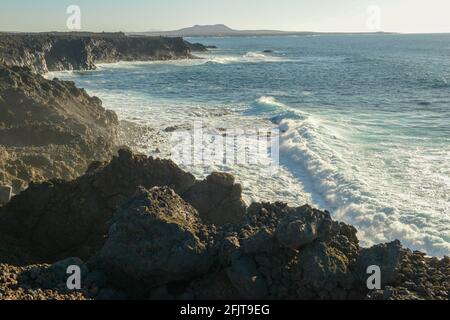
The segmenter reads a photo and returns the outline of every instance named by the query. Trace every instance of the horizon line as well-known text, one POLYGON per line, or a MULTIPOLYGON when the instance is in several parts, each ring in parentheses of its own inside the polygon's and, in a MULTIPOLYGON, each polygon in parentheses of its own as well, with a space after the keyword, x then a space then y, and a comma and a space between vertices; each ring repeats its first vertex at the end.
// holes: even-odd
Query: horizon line
MULTIPOLYGON (((333 34, 361 34, 374 35, 378 34, 405 35, 417 35, 450 34, 450 31, 422 32, 412 31, 414 32, 388 31, 287 31, 272 29, 251 29, 245 30, 233 29, 233 31, 244 32, 280 32, 280 34, 272 34, 268 36, 283 36, 283 32, 287 35, 292 34, 299 34, 304 33, 332 35, 333 34)), ((37 31, 24 31, 4 30, 0 30, 0 33, 14 33, 18 34, 23 33, 35 34, 44 33, 115 33, 136 34, 153 33, 156 35, 159 33, 176 32, 181 29, 171 30, 145 31, 126 31, 122 30, 108 31, 104 30, 100 31, 85 30, 59 30, 37 31)), ((237 34, 232 36, 240 36, 245 37, 245 34, 241 35, 237 34)), ((197 37, 212 37, 209 35, 204 36, 194 36, 197 37)), ((265 36, 263 33, 259 36, 265 36)), ((216 36, 220 36, 219 34, 216 36)))

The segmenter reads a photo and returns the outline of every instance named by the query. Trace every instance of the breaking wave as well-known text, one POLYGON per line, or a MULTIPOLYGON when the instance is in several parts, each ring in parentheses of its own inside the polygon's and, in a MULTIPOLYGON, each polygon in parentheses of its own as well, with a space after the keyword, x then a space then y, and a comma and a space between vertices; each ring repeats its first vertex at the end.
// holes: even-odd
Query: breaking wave
MULTIPOLYGON (((333 213, 336 218, 356 226, 365 245, 399 239, 408 247, 423 250, 433 255, 441 256, 450 253, 450 240, 445 235, 445 231, 436 224, 434 213, 422 212, 417 208, 420 219, 412 213, 405 210, 401 203, 404 196, 401 190, 391 189, 378 189, 371 184, 376 184, 377 176, 385 176, 385 167, 375 167, 365 171, 364 165, 358 165, 355 161, 364 155, 358 155, 358 146, 341 135, 341 131, 328 121, 288 106, 272 97, 262 96, 249 105, 248 115, 264 115, 280 128, 280 163, 296 176, 306 192, 310 193, 314 204, 333 213), (397 200, 392 195, 399 195, 397 200)), ((440 221, 448 225, 449 221, 440 221)))

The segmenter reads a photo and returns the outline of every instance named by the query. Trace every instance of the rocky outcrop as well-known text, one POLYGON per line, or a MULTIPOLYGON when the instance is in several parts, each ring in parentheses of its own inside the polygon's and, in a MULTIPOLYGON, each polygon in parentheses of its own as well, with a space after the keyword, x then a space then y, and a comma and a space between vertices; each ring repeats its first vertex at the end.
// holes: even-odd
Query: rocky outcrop
POLYGON ((204 52, 208 51, 208 49, 213 48, 204 45, 200 43, 192 43, 186 42, 189 47, 190 48, 192 52, 204 52))
POLYGON ((114 112, 105 110, 102 106, 100 99, 88 95, 83 89, 79 89, 71 82, 44 79, 42 76, 31 73, 29 69, 18 67, 9 67, 0 64, 0 185, 12 185, 14 193, 18 193, 25 188, 30 181, 42 181, 53 178, 72 179, 83 173, 92 161, 109 159, 115 149, 115 141, 117 134, 118 119, 114 112))
POLYGON ((124 205, 113 218, 106 242, 97 258, 103 269, 107 271, 115 285, 129 291, 135 296, 137 292, 142 296, 148 288, 156 288, 175 282, 194 278, 208 272, 213 263, 213 256, 209 249, 207 228, 202 223, 196 210, 182 200, 171 188, 154 188, 150 190, 139 189, 129 202, 124 205))
MULTIPOLYGON (((140 155, 133 155, 129 150, 120 150, 117 157, 113 158, 111 162, 94 162, 88 169, 86 174, 72 181, 55 180, 39 184, 32 183, 29 188, 14 198, 7 205, 0 209, 0 230, 20 239, 20 243, 24 246, 30 248, 36 262, 51 262, 69 256, 78 256, 82 258, 89 258, 99 248, 103 245, 104 238, 109 228, 108 222, 116 211, 122 205, 135 193, 137 188, 141 186, 150 189, 156 186, 169 187, 179 194, 186 194, 198 184, 192 175, 183 171, 171 161, 156 159, 140 155), (30 202, 36 205, 30 206, 30 202)), ((228 211, 231 216, 237 216, 232 211, 228 211)), ((225 211, 221 207, 217 205, 217 210, 225 211)), ((230 208, 228 204, 224 203, 225 208, 230 208)))
POLYGON ((344 299, 352 295, 363 297, 361 288, 353 287, 354 280, 350 270, 360 252, 355 228, 332 221, 330 215, 307 206, 296 208, 291 208, 281 203, 276 204, 253 204, 248 210, 245 222, 237 226, 224 226, 224 232, 217 244, 219 252, 220 260, 225 266, 229 265, 227 272, 231 282, 240 293, 242 298, 253 299, 344 299), (310 237, 312 229, 317 229, 316 237, 310 237), (289 232, 285 232, 288 226, 289 232))
MULTIPOLYGON (((105 63, 121 61, 139 61, 193 58, 192 51, 206 51, 202 44, 191 44, 180 38, 146 37, 128 36, 122 33, 74 33, 12 34, 0 33, 0 186, 12 185, 13 194, 24 190, 31 181, 43 181, 55 178, 71 180, 81 175, 92 161, 103 161, 110 158, 118 142, 118 120, 115 113, 103 109, 100 99, 90 96, 82 89, 78 89, 73 83, 56 79, 48 81, 35 73, 65 70, 92 70, 96 68, 96 63, 105 63)), ((0 200, 0 205, 8 201, 0 200)))
POLYGON ((401 244, 398 240, 388 244, 382 244, 374 246, 371 248, 361 250, 355 268, 355 277, 363 284, 367 278, 367 266, 379 266, 384 277, 381 277, 381 285, 384 287, 390 284, 395 283, 396 279, 399 279, 399 268, 403 253, 401 244))
MULTIPOLYGON (((402 253, 402 258, 396 269, 396 281, 394 285, 391 284, 383 287, 379 290, 371 291, 367 296, 368 299, 379 300, 450 300, 450 258, 446 257, 439 259, 436 257, 427 257, 426 254, 418 251, 413 252, 408 249, 400 249, 402 253)), ((384 247, 386 256, 391 255, 394 248, 399 248, 399 242, 394 242, 390 248, 384 247)), ((376 246, 376 250, 380 250, 380 246, 376 246)))
POLYGON ((23 246, 31 248, 36 262, 50 262, 69 256, 90 257, 93 251, 99 248, 103 243, 103 239, 108 229, 107 222, 120 205, 133 195, 138 186, 170 186, 178 191, 183 191, 195 182, 194 177, 180 170, 172 162, 139 156, 134 157, 130 152, 124 150, 109 163, 94 162, 89 168, 87 174, 73 181, 52 181, 41 184, 33 184, 4 207, 0 209, 0 230, 20 239, 23 246), (37 205, 29 206, 30 202, 37 205))
POLYGON ((130 37, 122 33, 74 33, 13 34, 0 34, 0 61, 9 66, 20 66, 30 68, 33 72, 42 73, 50 71, 73 70, 92 70, 96 68, 95 64, 123 61, 140 61, 191 58, 193 51, 206 51, 205 47, 200 44, 191 44, 181 38, 172 38, 136 36, 130 37))
POLYGON ((122 61, 136 61, 163 60, 187 58, 192 57, 191 51, 205 51, 205 47, 199 44, 191 44, 180 38, 174 38, 135 36, 131 37, 121 33, 47 33, 45 34, 0 34, 0 61, 9 66, 20 66, 30 68, 33 72, 42 73, 50 71, 73 70, 92 70, 96 68, 95 63, 106 63, 122 61))
MULTIPOLYGON (((64 261, 68 257, 81 256, 85 262, 79 262, 86 270, 80 297, 98 299, 130 298, 149 299, 449 299, 450 281, 449 258, 438 259, 404 249, 398 241, 369 248, 360 248, 356 228, 333 220, 330 214, 307 206, 293 208, 281 203, 253 203, 237 222, 218 225, 204 220, 198 209, 189 201, 197 189, 203 192, 206 188, 197 186, 220 181, 220 186, 234 187, 234 178, 228 175, 214 174, 204 181, 197 181, 170 161, 143 157, 124 150, 109 163, 94 163, 85 175, 71 182, 56 181, 33 185, 0 210, 0 262, 10 275, 5 278, 0 277, 0 288, 5 287, 13 294, 22 289, 8 282, 12 274, 21 274, 30 268, 35 268, 37 262, 46 262, 50 265, 38 265, 39 274, 50 267, 53 261, 64 261), (367 267, 377 265, 381 268, 382 289, 370 291, 367 287, 367 267), (11 267, 20 264, 29 266, 22 268, 11 267)), ((70 298, 61 286, 61 281, 45 285, 32 279, 30 286, 44 290, 42 295, 33 298, 52 297, 54 291, 70 298)), ((24 297, 21 290, 16 297, 24 297)))

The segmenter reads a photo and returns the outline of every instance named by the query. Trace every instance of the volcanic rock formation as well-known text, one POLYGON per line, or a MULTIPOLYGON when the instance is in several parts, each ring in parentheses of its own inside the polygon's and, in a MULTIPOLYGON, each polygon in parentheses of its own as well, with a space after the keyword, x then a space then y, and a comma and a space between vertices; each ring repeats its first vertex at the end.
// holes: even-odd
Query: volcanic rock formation
POLYGON ((55 181, 31 185, 29 189, 14 197, 10 203, 0 209, 0 261, 1 265, 0 293, 7 297, 22 298, 76 298, 109 299, 122 298, 183 299, 449 299, 450 259, 427 258, 425 254, 404 249, 398 241, 369 248, 360 248, 356 228, 332 220, 330 214, 307 206, 292 208, 282 203, 254 203, 247 209, 227 203, 227 199, 236 200, 238 191, 231 197, 222 187, 239 190, 232 176, 215 173, 203 181, 195 181, 192 175, 181 170, 173 162, 133 154, 127 150, 122 150, 111 162, 93 163, 85 175, 73 181, 55 181), (66 291, 57 276, 55 281, 48 280, 49 270, 61 270, 57 266, 66 265, 68 257, 84 270, 83 288, 76 292, 66 291), (380 266, 382 276, 382 290, 367 290, 367 268, 372 265, 380 266), (200 186, 219 182, 217 201, 210 207, 200 201, 204 195, 204 188, 200 186), (206 208, 221 215, 201 215, 197 208, 206 208), (226 223, 222 215, 228 215, 236 222, 226 223), (37 289, 30 296, 29 287, 37 289), (82 257, 85 262, 78 260, 74 256, 82 257), (220 218, 215 223, 210 217, 220 218))

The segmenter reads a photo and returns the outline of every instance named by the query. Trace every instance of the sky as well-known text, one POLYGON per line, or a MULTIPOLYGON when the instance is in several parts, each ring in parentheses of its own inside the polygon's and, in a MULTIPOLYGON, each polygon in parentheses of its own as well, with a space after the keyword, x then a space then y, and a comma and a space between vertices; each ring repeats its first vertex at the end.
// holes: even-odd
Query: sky
POLYGON ((357 32, 378 31, 412 33, 431 33, 450 32, 450 0, 271 0, 102 0, 0 0, 0 31, 27 31, 31 32, 54 31, 68 31, 66 22, 70 15, 66 13, 68 5, 78 5, 81 10, 81 31, 115 31, 134 32, 160 30, 173 30, 198 24, 225 24, 235 29, 263 29, 295 31, 344 32, 357 32))

